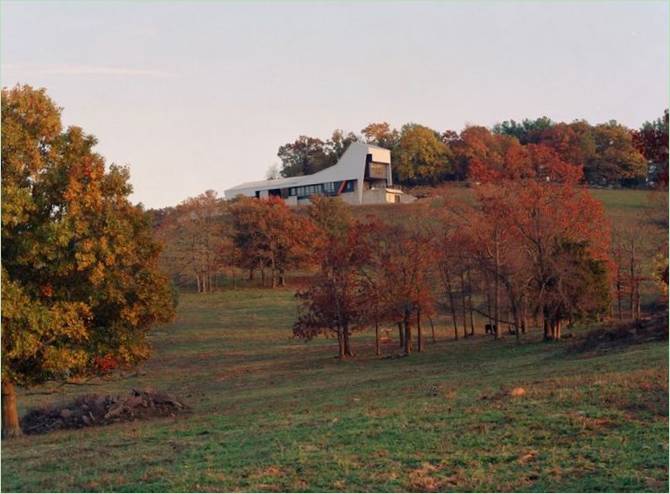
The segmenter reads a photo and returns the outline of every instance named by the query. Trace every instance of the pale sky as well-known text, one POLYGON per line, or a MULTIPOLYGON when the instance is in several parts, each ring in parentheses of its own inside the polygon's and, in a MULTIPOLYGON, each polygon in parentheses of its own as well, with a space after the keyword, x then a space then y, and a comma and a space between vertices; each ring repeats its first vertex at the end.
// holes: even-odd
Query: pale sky
POLYGON ((633 128, 660 115, 668 105, 669 69, 669 11, 667 2, 447 2, 415 3, 393 2, 263 3, 203 2, 1 2, 1 78, 4 88, 21 82, 44 88, 63 110, 64 124, 80 126, 100 139, 97 149, 109 162, 130 165, 134 201, 153 207, 172 205, 211 188, 223 194, 223 190, 244 181, 263 179, 269 166, 278 162, 277 147, 301 134, 327 138, 335 127, 357 132, 372 121, 387 121, 395 126, 414 121, 439 130, 460 130, 468 123, 490 126, 498 121, 546 115, 555 120, 586 119, 594 123, 615 119, 633 128))

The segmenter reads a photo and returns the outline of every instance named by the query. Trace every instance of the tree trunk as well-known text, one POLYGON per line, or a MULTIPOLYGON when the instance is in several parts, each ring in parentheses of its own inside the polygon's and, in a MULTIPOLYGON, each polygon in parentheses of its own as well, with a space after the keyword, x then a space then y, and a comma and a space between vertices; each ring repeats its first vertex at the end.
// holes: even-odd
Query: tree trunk
POLYGON ((494 309, 495 339, 499 339, 501 336, 500 311, 500 296, 499 277, 500 261, 499 246, 498 233, 496 230, 495 247, 495 268, 494 291, 494 309))
POLYGON ((345 355, 349 357, 354 357, 353 352, 351 348, 350 336, 350 332, 347 325, 345 325, 343 331, 344 339, 345 351, 345 355))
POLYGON ((635 293, 637 284, 636 279, 636 256, 635 243, 633 239, 631 242, 631 248, 630 267, 629 265, 630 273, 630 313, 631 319, 636 319, 635 306, 635 293))
POLYGON ((544 338, 544 340, 549 340, 550 338, 550 323, 549 319, 546 314, 546 310, 545 313, 543 320, 544 338))
POLYGON ((1 386, 2 404, 2 438, 4 439, 22 436, 17 408, 16 395, 14 384, 3 379, 1 386))
POLYGON ((380 345, 379 328, 378 322, 375 318, 375 352, 377 356, 381 355, 380 345))
POLYGON ((450 275, 447 268, 443 268, 444 275, 447 292, 454 329, 454 336, 455 340, 458 340, 458 323, 456 314, 455 303, 453 292, 451 285, 450 275))
POLYGON ((435 343, 436 343, 436 338, 435 329, 433 321, 431 317, 429 317, 429 321, 431 326, 432 338, 432 342, 435 343))
POLYGON ((338 358, 342 360, 345 356, 345 349, 343 333, 341 327, 338 326, 337 330, 338 346, 338 358))
POLYGON ((488 323, 491 327, 493 326, 492 311, 492 302, 491 298, 490 287, 488 284, 488 276, 487 279, 486 295, 487 309, 487 315, 488 323))
POLYGON ((622 300, 623 296, 622 291, 622 286, 620 268, 617 268, 617 280, 616 284, 617 300, 617 304, 618 316, 619 320, 623 320, 623 313, 622 300))
POLYGON ((248 279, 248 281, 253 281, 254 279, 254 270, 253 268, 249 268, 248 279))
POLYGON ((279 286, 284 287, 285 287, 286 284, 285 279, 285 274, 283 270, 280 270, 279 275, 279 286))
POLYGON ((197 289, 197 293, 201 293, 201 284, 200 277, 197 273, 196 275, 197 289))
POLYGON ((423 346, 422 331, 421 326, 420 309, 417 309, 417 348, 418 352, 422 352, 423 350, 423 346))
POLYGON ((411 336, 410 316, 408 312, 409 311, 405 311, 405 315, 403 323, 404 327, 404 351, 406 355, 410 354, 412 349, 411 336))
POLYGON ((402 322, 398 322, 397 325, 398 325, 399 337, 399 346, 400 348, 404 348, 404 335, 402 322))
POLYGON ((468 335, 467 324, 466 298, 465 287, 465 282, 464 275, 463 271, 460 272, 461 296, 461 304, 463 324, 463 334, 466 339, 468 335))
POLYGON ((469 267, 466 270, 467 279, 468 295, 467 299, 470 318, 470 335, 474 337, 474 313, 472 299, 473 290, 472 283, 471 272, 469 267))

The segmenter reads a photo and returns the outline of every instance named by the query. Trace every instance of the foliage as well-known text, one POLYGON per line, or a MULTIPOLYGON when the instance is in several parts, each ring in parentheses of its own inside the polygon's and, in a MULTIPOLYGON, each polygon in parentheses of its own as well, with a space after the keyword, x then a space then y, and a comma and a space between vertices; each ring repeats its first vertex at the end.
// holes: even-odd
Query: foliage
POLYGON ((333 132, 330 139, 324 142, 320 139, 301 135, 295 142, 285 144, 278 149, 278 156, 281 161, 280 176, 287 177, 310 175, 335 164, 346 150, 350 143, 358 140, 357 136, 351 132, 347 133, 338 129, 333 132))
POLYGON ((207 292, 212 290, 218 272, 232 262, 232 242, 230 238, 230 223, 225 202, 217 197, 216 192, 209 190, 199 196, 187 199, 174 208, 162 219, 156 229, 158 237, 164 242, 165 248, 161 257, 162 265, 176 283, 182 286, 194 279, 198 292, 207 292))
POLYGON ((536 144, 542 141, 542 135, 546 130, 550 129, 555 125, 553 121, 546 116, 542 116, 534 120, 528 119, 524 119, 521 123, 511 120, 496 124, 491 130, 496 134, 511 136, 515 138, 523 145, 530 143, 536 144))
POLYGON ((310 220, 294 213, 281 198, 272 197, 267 200, 258 200, 251 198, 239 198, 230 205, 233 230, 232 239, 236 264, 251 271, 258 269, 264 274, 266 268, 270 270, 271 286, 283 285, 287 271, 310 263, 314 252, 315 228, 310 220))
POLYGON ((633 132, 633 141, 635 146, 654 169, 653 178, 660 184, 667 187, 668 183, 668 160, 669 162, 668 150, 669 134, 668 136, 669 118, 668 109, 665 109, 663 116, 651 122, 645 122, 639 130, 633 132))
POLYGON ((112 165, 106 171, 103 158, 91 150, 97 141, 75 126, 62 132, 59 111, 43 90, 35 90, 27 85, 2 91, 2 298, 2 382, 31 385, 58 378, 96 372, 96 359, 111 355, 122 365, 134 364, 148 356, 147 332, 154 324, 170 320, 174 313, 169 283, 157 268, 160 247, 153 239, 146 212, 127 201, 131 190, 126 169, 112 165))
POLYGON ((595 156, 588 160, 584 168, 585 177, 591 183, 605 184, 619 181, 635 183, 644 179, 647 173, 646 161, 640 152, 635 148, 630 130, 614 121, 595 126, 592 130, 596 147, 595 156))
POLYGON ((361 134, 363 135, 367 143, 379 146, 390 150, 394 152, 399 144, 400 134, 396 129, 391 129, 390 125, 386 122, 381 122, 379 123, 371 123, 361 130, 361 134))
POLYGON ((441 140, 439 134, 431 129, 417 124, 406 124, 402 129, 398 146, 397 159, 394 163, 393 170, 397 179, 401 183, 435 183, 452 171, 450 165, 448 148, 441 140))
POLYGON ((367 303, 361 268, 370 254, 363 236, 364 228, 361 224, 348 225, 344 230, 322 230, 323 242, 317 250, 318 254, 319 271, 310 281, 307 288, 296 293, 296 297, 301 301, 298 317, 293 327, 294 336, 309 340, 319 334, 334 333, 338 338, 339 358, 354 356, 349 337, 353 331, 363 329, 369 320, 367 303))

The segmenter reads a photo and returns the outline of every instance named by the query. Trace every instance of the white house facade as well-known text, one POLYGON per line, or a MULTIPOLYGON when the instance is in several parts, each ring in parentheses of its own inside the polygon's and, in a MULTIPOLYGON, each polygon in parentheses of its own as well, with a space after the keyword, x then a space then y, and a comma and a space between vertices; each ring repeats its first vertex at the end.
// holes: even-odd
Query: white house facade
POLYGON ((310 175, 245 183, 224 191, 225 197, 229 199, 239 196, 266 198, 273 196, 281 197, 290 205, 309 204, 309 197, 315 195, 336 196, 351 204, 375 204, 412 202, 415 198, 393 187, 390 150, 376 146, 355 141, 347 149, 335 165, 310 175))

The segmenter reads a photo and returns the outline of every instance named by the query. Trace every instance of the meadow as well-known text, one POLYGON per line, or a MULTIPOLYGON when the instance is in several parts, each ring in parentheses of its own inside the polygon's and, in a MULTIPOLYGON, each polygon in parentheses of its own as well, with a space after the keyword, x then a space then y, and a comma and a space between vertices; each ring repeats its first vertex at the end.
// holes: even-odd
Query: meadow
MULTIPOLYGON (((355 333, 353 340, 355 359, 336 360, 337 343, 331 339, 297 340, 290 335, 297 308, 292 289, 243 288, 206 294, 182 293, 176 321, 152 331, 153 356, 136 372, 76 385, 47 385, 19 392, 20 412, 87 393, 125 393, 132 388, 151 388, 172 393, 189 405, 189 413, 174 417, 51 433, 2 442, 2 491, 585 491, 668 491, 668 341, 647 342, 612 348, 577 352, 576 343, 589 328, 575 328, 575 339, 546 343, 537 329, 525 335, 520 346, 511 335, 497 342, 479 332, 474 337, 453 342, 447 319, 437 318, 437 343, 428 342, 425 352, 398 359, 397 340, 383 344, 385 358, 375 357, 373 332, 355 333), (514 388, 524 388, 522 396, 512 396, 514 388)), ((627 191, 601 191, 607 209, 625 215, 645 207, 627 191)))

